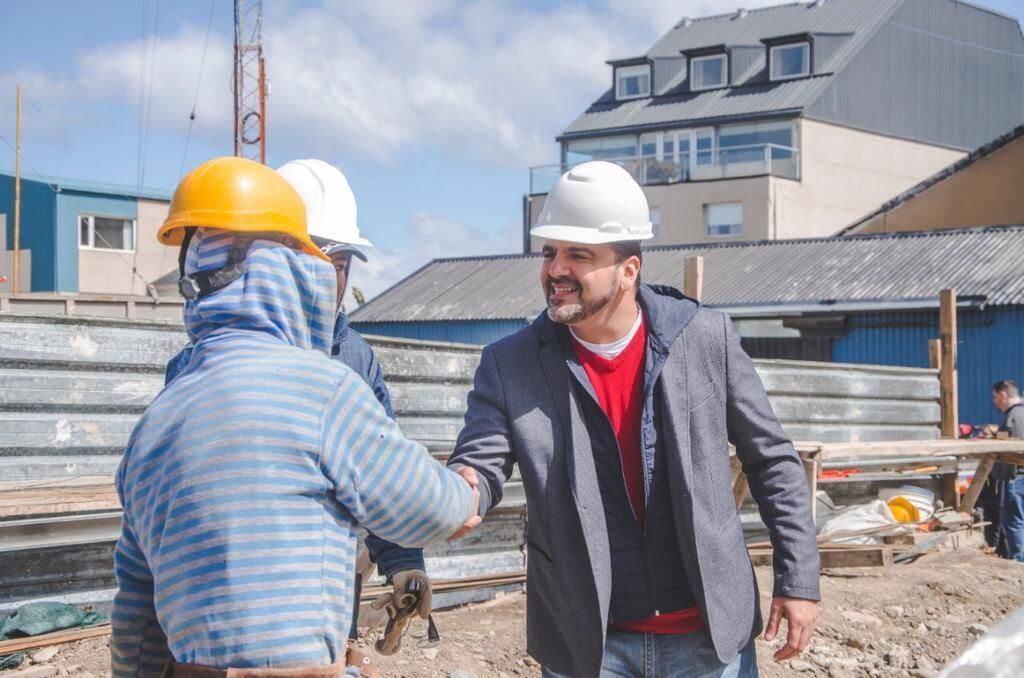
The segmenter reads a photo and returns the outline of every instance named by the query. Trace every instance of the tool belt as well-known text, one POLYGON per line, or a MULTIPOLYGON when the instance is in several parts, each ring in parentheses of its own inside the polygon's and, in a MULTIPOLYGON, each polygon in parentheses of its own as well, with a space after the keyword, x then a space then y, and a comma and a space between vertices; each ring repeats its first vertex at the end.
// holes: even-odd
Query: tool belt
POLYGON ((162 678, 344 678, 346 665, 360 668, 360 676, 366 678, 377 678, 380 672, 367 655, 357 650, 351 648, 347 651, 345 659, 328 666, 289 668, 231 668, 225 669, 189 664, 170 663, 164 671, 162 678))

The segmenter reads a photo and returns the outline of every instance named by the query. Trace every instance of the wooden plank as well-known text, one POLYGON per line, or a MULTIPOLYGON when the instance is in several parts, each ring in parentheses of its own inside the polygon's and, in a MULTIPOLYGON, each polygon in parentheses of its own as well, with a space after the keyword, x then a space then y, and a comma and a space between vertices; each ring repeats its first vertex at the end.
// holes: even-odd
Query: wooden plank
POLYGON ((971 514, 983 488, 985 482, 990 474, 995 462, 995 457, 991 454, 981 459, 963 500, 959 508, 963 513, 971 514))
POLYGON ((820 462, 815 454, 815 458, 806 459, 802 459, 810 493, 811 503, 812 520, 816 522, 816 510, 817 506, 816 495, 818 484, 818 477, 820 474, 820 462))
POLYGON ((1024 456, 1024 440, 946 439, 934 439, 930 440, 914 440, 896 441, 820 443, 822 459, 897 456, 955 456, 959 457, 982 456, 991 453, 1024 456))
MULTIPOLYGON (((822 568, 877 567, 889 567, 893 565, 894 550, 892 546, 883 545, 881 546, 869 546, 858 548, 831 548, 819 550, 822 568)), ((772 562, 772 552, 768 550, 755 550, 750 552, 751 561, 756 566, 770 566, 772 562)))
POLYGON ((683 291, 686 296, 699 301, 702 299, 703 283, 704 260, 702 256, 692 256, 686 258, 684 264, 684 282, 683 291))
POLYGON ((733 485, 733 491, 735 503, 737 509, 743 504, 749 493, 749 487, 748 480, 745 474, 741 471, 737 477, 733 485))
POLYGON ((12 490, 0 493, 0 519, 23 518, 34 516, 116 510, 121 508, 115 488, 112 482, 108 485, 81 486, 12 490))
POLYGON ((943 438, 958 438, 958 404, 957 371, 957 297, 955 289, 945 289, 940 292, 940 327, 941 349, 940 383, 941 431, 943 438))
POLYGON ((888 545, 908 545, 912 546, 916 544, 918 538, 916 533, 909 533, 905 534, 887 535, 882 537, 884 543, 888 545))
POLYGON ((105 636, 110 634, 110 623, 106 623, 82 628, 72 629, 22 638, 0 641, 0 656, 17 652, 97 637, 105 636))
POLYGON ((959 510, 961 501, 959 491, 959 472, 955 473, 945 473, 940 476, 940 497, 944 506, 959 510))

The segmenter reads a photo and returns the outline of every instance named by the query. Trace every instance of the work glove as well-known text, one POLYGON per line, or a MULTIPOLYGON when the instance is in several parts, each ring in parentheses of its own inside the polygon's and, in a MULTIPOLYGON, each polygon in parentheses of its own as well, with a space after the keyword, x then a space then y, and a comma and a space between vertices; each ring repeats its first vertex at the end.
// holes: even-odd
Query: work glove
POLYGON ((407 569, 393 573, 389 578, 392 585, 392 592, 381 595, 370 604, 373 608, 379 610, 389 606, 393 609, 400 609, 402 605, 402 600, 406 593, 409 582, 416 580, 419 584, 419 599, 416 609, 416 614, 425 620, 429 618, 432 608, 432 591, 431 580, 423 570, 415 569, 407 569))

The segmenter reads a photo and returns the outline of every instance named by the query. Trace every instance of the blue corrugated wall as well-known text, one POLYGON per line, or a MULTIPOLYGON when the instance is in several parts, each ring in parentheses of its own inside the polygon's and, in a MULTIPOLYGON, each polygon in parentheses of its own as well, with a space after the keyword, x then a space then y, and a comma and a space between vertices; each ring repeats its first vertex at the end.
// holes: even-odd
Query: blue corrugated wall
POLYGON ((487 345, 524 327, 529 323, 523 320, 487 320, 485 321, 442 321, 420 322, 353 322, 352 327, 363 334, 449 342, 487 345))
MULTIPOLYGON (((959 417, 961 422, 977 424, 999 421, 1000 415, 991 404, 991 383, 1008 377, 1024 384, 1024 307, 999 307, 982 310, 961 310, 958 314, 958 345, 959 417)), ((849 317, 847 335, 833 342, 833 361, 918 367, 928 367, 928 340, 939 336, 938 311, 866 314, 849 317)))
MULTIPOLYGON (((55 224, 56 196, 55 190, 45 183, 22 179, 21 184, 20 228, 19 247, 31 251, 31 291, 57 291, 57 269, 53 253, 56 248, 56 228, 55 224)), ((14 244, 14 178, 6 175, 0 175, 0 213, 6 214, 6 248, 12 251, 14 244)))

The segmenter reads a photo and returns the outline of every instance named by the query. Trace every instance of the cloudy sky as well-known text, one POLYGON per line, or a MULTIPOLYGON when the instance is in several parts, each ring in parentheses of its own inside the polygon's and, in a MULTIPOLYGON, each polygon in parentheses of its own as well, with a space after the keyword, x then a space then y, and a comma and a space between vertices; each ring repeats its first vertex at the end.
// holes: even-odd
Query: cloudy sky
MULTIPOLYGON (((605 60, 642 54, 679 19, 777 3, 758 0, 614 0, 583 2, 488 0, 264 0, 263 40, 271 89, 267 117, 268 163, 275 166, 297 157, 320 157, 342 168, 356 191, 361 229, 376 244, 369 263, 353 271, 353 284, 372 296, 434 257, 517 251, 521 243, 521 200, 528 187, 528 166, 558 162, 555 136, 610 85, 611 75, 605 60)), ((23 85, 23 156, 26 172, 172 190, 183 172, 208 158, 232 153, 231 53, 233 34, 233 0, 0 0, 0 172, 13 170, 15 83, 23 85), (196 113, 189 135, 189 114, 196 113)), ((1024 13, 1024 0, 981 0, 984 4, 1017 17, 1024 13)))

